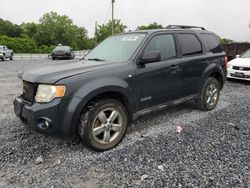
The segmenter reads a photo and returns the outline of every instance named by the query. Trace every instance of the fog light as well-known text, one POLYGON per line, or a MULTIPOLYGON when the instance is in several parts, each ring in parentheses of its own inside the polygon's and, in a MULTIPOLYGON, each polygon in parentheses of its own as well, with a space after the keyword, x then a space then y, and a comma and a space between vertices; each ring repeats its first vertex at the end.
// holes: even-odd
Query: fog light
POLYGON ((38 123, 38 128, 43 129, 41 130, 46 130, 50 128, 51 126, 51 120, 47 118, 39 118, 38 123))

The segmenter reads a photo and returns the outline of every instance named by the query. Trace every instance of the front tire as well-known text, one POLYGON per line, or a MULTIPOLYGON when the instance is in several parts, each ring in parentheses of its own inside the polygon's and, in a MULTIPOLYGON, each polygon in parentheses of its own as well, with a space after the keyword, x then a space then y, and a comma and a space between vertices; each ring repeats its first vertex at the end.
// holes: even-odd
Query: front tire
POLYGON ((197 107, 202 110, 206 111, 210 111, 214 109, 216 106, 218 102, 220 94, 220 86, 216 78, 211 77, 209 78, 208 78, 204 85, 202 90, 199 96, 196 100, 197 107))
POLYGON ((5 55, 3 55, 2 60, 3 61, 7 60, 6 59, 5 55))
POLYGON ((81 139, 83 144, 89 148, 98 151, 103 151, 108 150, 116 146, 123 138, 126 132, 128 124, 128 115, 127 111, 123 105, 119 101, 111 99, 104 99, 97 101, 93 101, 89 104, 87 108, 83 110, 83 112, 81 115, 80 121, 78 125, 78 133, 81 139))

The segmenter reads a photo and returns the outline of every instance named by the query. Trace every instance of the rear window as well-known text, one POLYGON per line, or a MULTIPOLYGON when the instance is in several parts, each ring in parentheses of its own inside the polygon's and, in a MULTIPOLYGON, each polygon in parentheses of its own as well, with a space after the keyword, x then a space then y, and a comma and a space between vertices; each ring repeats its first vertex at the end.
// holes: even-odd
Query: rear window
POLYGON ((179 41, 181 46, 182 54, 183 56, 194 55, 201 54, 203 53, 202 48, 201 42, 199 40, 194 34, 188 33, 181 33, 183 34, 178 34, 179 41))
POLYGON ((201 37, 203 41, 210 52, 215 53, 221 53, 222 51, 222 47, 220 46, 218 38, 215 35, 211 34, 201 34, 201 37))

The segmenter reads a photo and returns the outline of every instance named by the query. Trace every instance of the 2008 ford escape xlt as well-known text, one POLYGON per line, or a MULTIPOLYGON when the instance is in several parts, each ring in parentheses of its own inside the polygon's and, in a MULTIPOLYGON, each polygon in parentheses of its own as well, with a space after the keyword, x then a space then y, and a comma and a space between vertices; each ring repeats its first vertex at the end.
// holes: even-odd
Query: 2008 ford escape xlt
POLYGON ((208 31, 203 28, 188 26, 170 25, 166 29, 138 31, 114 35, 106 39, 88 54, 83 61, 72 63, 51 64, 40 68, 27 69, 19 75, 23 82, 23 94, 14 100, 14 107, 16 115, 30 128, 45 134, 49 134, 67 138, 77 133, 87 147, 97 151, 103 151, 114 147, 122 140, 130 122, 140 116, 170 105, 177 104, 189 100, 194 100, 199 108, 206 111, 214 109, 219 99, 220 92, 225 82, 227 59, 219 43, 218 37, 213 33, 208 31))

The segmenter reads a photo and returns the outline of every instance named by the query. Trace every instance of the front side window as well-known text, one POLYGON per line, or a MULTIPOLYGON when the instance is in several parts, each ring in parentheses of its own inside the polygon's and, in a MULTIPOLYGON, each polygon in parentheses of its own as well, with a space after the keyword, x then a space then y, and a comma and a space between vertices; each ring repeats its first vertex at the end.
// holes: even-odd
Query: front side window
POLYGON ((145 49, 145 52, 154 51, 159 51, 161 55, 161 60, 165 60, 169 58, 176 57, 176 48, 174 38, 172 34, 161 34, 163 35, 158 35, 152 38, 151 40, 145 49))
POLYGON ((115 35, 110 37, 106 39, 102 42, 87 55, 84 59, 89 60, 97 60, 115 63, 128 61, 134 53, 145 37, 147 35, 144 33, 130 33, 132 34, 127 34, 115 35))
POLYGON ((182 51, 182 55, 184 56, 193 55, 201 54, 203 53, 202 48, 201 42, 199 40, 194 34, 188 33, 180 33, 182 34, 178 34, 178 37, 182 51))

